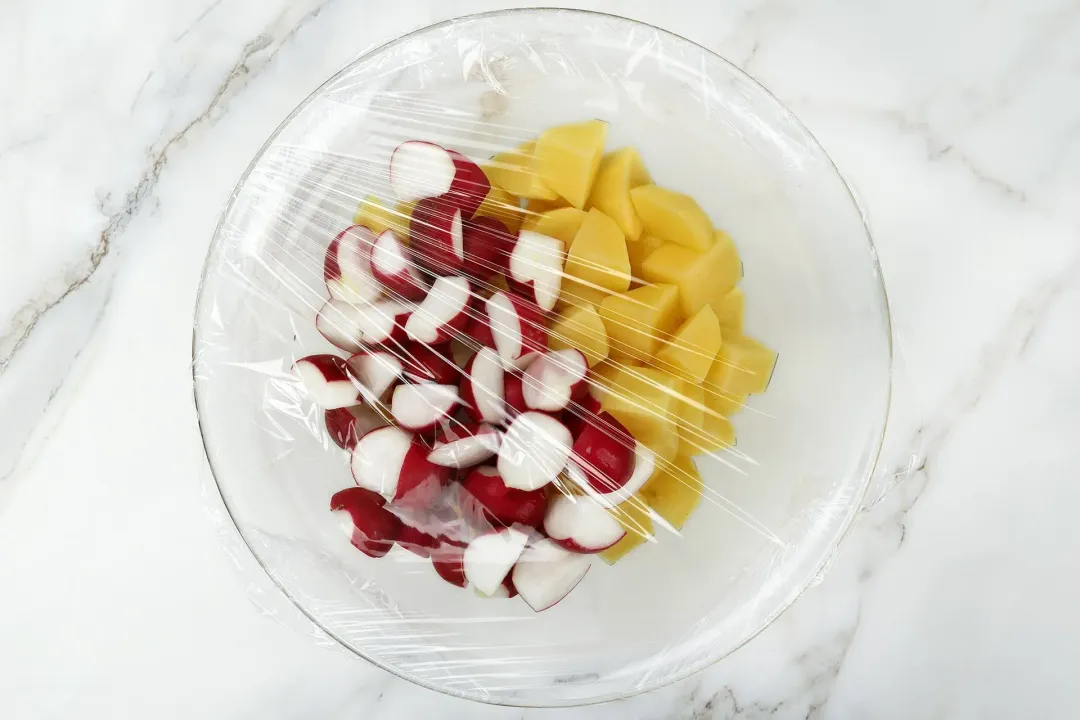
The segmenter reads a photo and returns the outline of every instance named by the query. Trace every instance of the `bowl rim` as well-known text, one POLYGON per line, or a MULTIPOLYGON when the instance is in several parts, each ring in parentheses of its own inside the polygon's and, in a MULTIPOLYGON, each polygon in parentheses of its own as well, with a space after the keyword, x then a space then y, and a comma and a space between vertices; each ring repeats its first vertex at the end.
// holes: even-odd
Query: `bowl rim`
POLYGON ((444 695, 496 706, 533 709, 581 707, 627 699, 663 688, 697 674, 735 653, 769 627, 815 584, 831 566, 841 544, 853 528, 856 519, 864 507, 865 497, 877 473, 891 412, 895 367, 895 343, 891 307, 880 262, 865 209, 848 180, 817 138, 795 113, 765 86, 741 68, 711 49, 679 34, 644 21, 602 11, 545 6, 493 10, 457 16, 413 29, 388 41, 364 50, 307 95, 274 130, 259 149, 236 183, 215 227, 200 277, 194 311, 192 338, 192 375, 195 410, 204 455, 216 488, 230 521, 258 566, 298 611, 341 647, 380 669, 408 682, 444 695), (199 321, 205 298, 205 290, 215 253, 221 242, 224 225, 251 174, 280 135, 308 105, 357 64, 425 33, 466 21, 533 13, 555 13, 622 22, 658 33, 697 49, 724 64, 737 76, 748 82, 776 105, 821 155, 843 184, 853 208, 859 215, 867 252, 877 281, 878 301, 883 317, 886 336, 888 381, 884 401, 884 415, 876 441, 871 446, 864 477, 846 509, 846 514, 828 544, 829 550, 768 617, 726 652, 697 661, 662 679, 621 692, 535 704, 535 700, 518 702, 512 697, 484 697, 435 684, 411 675, 402 669, 379 660, 356 648, 320 623, 293 595, 266 565, 247 537, 230 504, 209 451, 209 441, 203 421, 198 366, 199 321))

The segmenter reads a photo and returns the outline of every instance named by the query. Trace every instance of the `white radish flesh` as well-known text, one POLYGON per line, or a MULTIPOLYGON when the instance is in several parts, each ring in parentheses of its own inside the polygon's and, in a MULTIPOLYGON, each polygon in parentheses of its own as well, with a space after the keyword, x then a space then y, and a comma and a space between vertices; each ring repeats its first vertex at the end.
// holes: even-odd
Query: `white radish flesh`
POLYGON ((501 360, 494 350, 484 347, 471 359, 466 367, 466 373, 462 380, 462 400, 466 403, 470 417, 479 422, 494 423, 501 423, 505 417, 504 390, 504 372, 501 360))
POLYGON ((411 340, 427 344, 435 344, 450 340, 456 331, 460 331, 468 321, 468 312, 471 299, 471 288, 467 279, 459 277, 440 277, 433 284, 424 300, 411 315, 405 325, 405 330, 411 340))
POLYGON ((523 395, 525 403, 530 409, 557 412, 564 410, 573 401, 580 399, 587 391, 586 377, 588 372, 588 363, 583 353, 575 349, 565 349, 539 355, 528 367, 523 378, 523 395))
POLYGON ((527 534, 515 528, 505 528, 481 535, 470 542, 464 551, 463 564, 466 579, 480 592, 486 595, 494 594, 514 567, 524 550, 529 538, 527 534))
POLYGON ((501 433, 490 425, 482 424, 478 426, 458 426, 444 434, 437 440, 428 456, 429 461, 438 465, 454 468, 466 468, 475 466, 495 455, 498 451, 501 444, 501 433))
POLYGON ((509 275, 511 279, 530 291, 535 302, 540 308, 549 311, 554 308, 560 292, 564 262, 564 246, 562 241, 533 231, 521 231, 510 257, 509 266, 509 275))
POLYGON ((591 565, 590 555, 571 553, 551 540, 545 538, 528 547, 521 555, 511 575, 513 584, 522 598, 536 613, 548 609, 556 604, 572 591, 586 574, 591 565))
POLYGON ((388 390, 402 379, 404 370, 402 362, 390 352, 381 350, 372 350, 359 353, 352 356, 347 362, 349 368, 354 378, 361 386, 366 399, 374 404, 383 398, 388 390))
POLYGON ((325 409, 336 409, 356 405, 359 401, 359 394, 348 373, 345 361, 336 356, 325 354, 303 357, 295 363, 294 369, 307 392, 316 404, 325 409))
POLYGON ((391 402, 391 413, 398 424, 403 428, 417 432, 422 432, 434 428, 439 421, 449 416, 459 401, 457 387, 452 385, 439 385, 431 383, 399 385, 394 391, 391 402))
POLYGON ((571 450, 571 435, 561 422, 541 412, 527 412, 520 415, 511 422, 504 435, 497 462, 498 471, 507 487, 523 490, 534 490, 543 487, 554 480, 566 465, 571 450))
POLYGON ((550 502, 544 519, 544 529, 548 536, 565 549, 579 553, 598 553, 610 547, 622 539, 626 531, 604 506, 588 496, 559 495, 550 502))

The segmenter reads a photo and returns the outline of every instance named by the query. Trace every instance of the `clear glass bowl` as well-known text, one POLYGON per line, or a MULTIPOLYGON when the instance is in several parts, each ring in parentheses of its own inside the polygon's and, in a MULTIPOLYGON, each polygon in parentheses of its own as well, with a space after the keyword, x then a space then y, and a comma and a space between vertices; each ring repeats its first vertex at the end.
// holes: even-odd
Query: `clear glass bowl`
POLYGON ((681 37, 620 17, 566 10, 515 10, 462 18, 414 32, 360 58, 316 91, 280 126, 239 183, 209 252, 196 315, 194 354, 196 399, 207 456, 232 519, 266 573, 306 615, 350 651, 402 677, 437 690, 488 702, 526 706, 557 706, 609 700, 644 692, 686 676, 725 656, 762 630, 800 595, 827 561, 855 515, 874 469, 888 411, 892 355, 889 312, 875 253, 857 204, 828 156, 798 120, 759 84, 723 59, 681 37), (319 412, 303 396, 288 369, 297 357, 330 348, 314 329, 313 318, 326 296, 322 278, 323 252, 336 232, 347 226, 361 196, 387 192, 385 170, 392 147, 414 137, 441 142, 478 159, 517 144, 549 125, 591 117, 610 120, 608 148, 634 144, 658 182, 691 194, 736 239, 744 264, 748 331, 780 351, 770 390, 737 416, 738 450, 697 462, 715 501, 703 502, 681 534, 663 534, 612 567, 597 562, 580 586, 555 608, 537 615, 519 601, 488 601, 444 583, 425 561, 403 552, 373 561, 351 548, 328 510, 329 495, 351 483, 344 457, 327 441, 319 412))

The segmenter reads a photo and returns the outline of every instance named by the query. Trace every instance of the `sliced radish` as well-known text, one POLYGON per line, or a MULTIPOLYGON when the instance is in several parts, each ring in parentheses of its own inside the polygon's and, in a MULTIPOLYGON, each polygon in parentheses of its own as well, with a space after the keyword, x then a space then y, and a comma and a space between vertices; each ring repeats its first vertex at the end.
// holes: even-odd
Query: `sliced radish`
POLYGON ((492 457, 498 452, 501 441, 501 432, 486 424, 474 424, 464 425, 453 423, 439 434, 428 457, 429 461, 438 465, 454 468, 467 468, 472 467, 492 457))
POLYGON ((541 354, 528 366, 523 378, 523 394, 526 405, 531 409, 552 412, 560 412, 568 407, 571 402, 579 400, 587 394, 587 384, 588 362, 583 353, 575 349, 565 349, 541 354))
POLYGON ((355 304, 361 304, 372 301, 380 295, 381 289, 371 270, 370 260, 375 234, 364 225, 353 225, 340 233, 331 243, 327 251, 324 263, 324 279, 331 298, 355 304))
POLYGON ((427 507, 441 491, 442 485, 450 479, 449 469, 430 463, 427 459, 428 449, 410 434, 393 425, 371 431, 361 438, 353 449, 351 459, 351 468, 354 479, 358 486, 375 492, 403 507, 427 507))
POLYGON ((505 409, 508 415, 511 419, 529 410, 524 398, 523 377, 517 373, 508 373, 505 375, 504 388, 504 395, 505 409))
POLYGON ((390 410, 394 419, 402 428, 416 432, 422 432, 433 429, 442 420, 450 415, 459 401, 457 387, 453 385, 440 385, 432 383, 404 384, 394 389, 390 410))
POLYGON ((461 277, 440 277, 433 284, 426 297, 409 318, 405 328, 409 338, 417 342, 427 344, 436 344, 448 341, 459 331, 464 328, 469 319, 469 307, 472 295, 469 280, 461 277))
POLYGON ((535 353, 544 352, 547 347, 548 333, 544 314, 539 307, 518 295, 499 291, 492 295, 485 303, 491 332, 497 350, 505 365, 519 367, 526 365, 535 353))
POLYGON ((465 255, 462 210, 440 198, 429 198, 419 202, 414 209, 410 223, 410 251, 416 263, 422 267, 437 275, 454 275, 462 272, 465 266, 465 255))
POLYGON ((355 316, 357 325, 360 331, 360 338, 363 343, 369 345, 377 345, 403 342, 406 338, 406 325, 414 312, 414 306, 394 300, 382 300, 358 309, 355 316))
POLYGON ((404 247, 392 230, 386 230, 376 239, 371 258, 371 269, 374 276, 393 298, 408 300, 421 300, 426 295, 427 287, 420 273, 407 256, 404 247))
POLYGON ((385 500, 377 494, 363 488, 355 487, 339 491, 332 496, 330 504, 331 510, 344 512, 349 518, 347 522, 343 523, 353 545, 366 554, 375 558, 385 556, 392 547, 401 530, 401 524, 397 517, 385 508, 385 500))
POLYGON ((593 422, 595 418, 601 411, 601 402, 591 394, 587 392, 579 401, 572 403, 563 414, 562 418, 564 423, 570 431, 572 436, 576 439, 587 425, 593 422))
POLYGON ((514 246, 514 237, 502 222, 492 217, 480 216, 465 223, 463 228, 464 268, 467 274, 481 281, 486 280, 497 274, 504 273, 508 266, 509 258, 514 246))
POLYGON ((322 306, 316 318, 316 328, 327 341, 339 348, 354 353, 360 350, 363 346, 363 332, 360 325, 363 312, 366 305, 356 305, 350 301, 339 299, 331 299, 322 306))
POLYGON ((591 567, 591 557, 587 555, 569 552, 550 539, 545 538, 525 549, 511 574, 513 584, 524 601, 537 613, 555 605, 574 589, 591 567))
POLYGON ((544 532, 555 542, 565 549, 578 553, 595 553, 603 551, 618 542, 627 532, 607 510, 604 505, 587 496, 560 495, 551 501, 544 519, 544 532))
POLYGON ((560 292, 564 262, 564 243, 557 239, 531 231, 521 231, 510 255, 508 280, 513 282, 512 288, 529 297, 543 310, 549 311, 554 308, 560 292))
POLYGON ((463 332, 463 334, 476 344, 481 346, 495 348, 495 341, 491 331, 487 314, 486 309, 481 309, 474 312, 470 318, 463 332))
POLYGON ((485 347, 475 354, 466 366, 461 381, 461 398, 470 417, 477 422, 500 423, 505 419, 504 390, 504 370, 500 359, 493 349, 485 347))
POLYGON ((525 548, 530 537, 524 532, 512 527, 503 528, 481 535, 470 542, 463 554, 463 566, 466 579, 480 592, 486 595, 492 595, 501 586, 504 579, 509 575, 525 548))
POLYGON ((461 372, 459 368, 441 347, 432 347, 419 343, 410 342, 402 345, 395 350, 404 367, 404 375, 410 382, 433 382, 439 384, 457 384, 461 372))
POLYGON ((580 487, 590 496, 608 507, 613 507, 627 500, 641 489, 654 473, 656 468, 656 456, 649 448, 640 443, 635 443, 632 470, 628 480, 620 488, 607 492, 598 491, 594 483, 594 477, 589 474, 580 466, 575 458, 571 457, 566 466, 566 475, 572 482, 580 487))
POLYGON ((324 414, 324 424, 331 439, 341 448, 347 450, 352 450, 359 439, 371 431, 389 424, 385 417, 371 406, 364 404, 350 407, 326 410, 324 414))
POLYGON ((439 539, 429 534, 423 530, 403 520, 402 519, 400 531, 397 538, 398 545, 418 556, 429 559, 433 550, 440 546, 439 539))
POLYGON ((463 588, 468 584, 463 566, 465 548, 444 541, 438 548, 432 550, 431 555, 433 566, 438 575, 450 584, 463 588))
POLYGON ((474 499, 484 517, 493 525, 509 526, 515 524, 533 527, 537 527, 542 523, 548 504, 547 493, 542 489, 526 491, 509 488, 503 481, 496 467, 482 466, 472 470, 462 483, 462 489, 474 499))
POLYGON ((602 495, 619 490, 628 482, 635 468, 635 440, 626 428, 620 422, 607 412, 601 412, 592 423, 586 425, 573 444, 573 460, 584 471, 593 490, 602 495))
POLYGON ((514 419, 506 430, 499 453, 497 465, 500 475, 507 486, 521 490, 535 490, 545 486, 556 478, 565 466, 571 450, 571 437, 569 432, 559 420, 540 412, 525 412, 514 419))
POLYGON ((294 370, 307 392, 316 404, 325 409, 334 409, 353 406, 359 403, 359 394, 348 373, 348 369, 344 360, 336 356, 328 354, 319 354, 305 357, 295 361, 294 370))
POLYGON ((477 597, 488 599, 508 599, 517 597, 517 591, 514 586, 510 575, 507 575, 495 592, 489 595, 485 595, 477 590, 474 591, 477 597))
POLYGON ((490 184, 481 168, 462 154, 425 141, 414 140, 404 142, 397 146, 390 159, 390 184, 397 198, 404 201, 412 201, 444 195, 470 217, 477 210, 490 190, 490 184))
POLYGON ((373 404, 383 400, 388 390, 404 378, 404 368, 402 362, 389 351, 382 349, 367 349, 353 355, 346 363, 355 381, 359 383, 367 400, 373 404))

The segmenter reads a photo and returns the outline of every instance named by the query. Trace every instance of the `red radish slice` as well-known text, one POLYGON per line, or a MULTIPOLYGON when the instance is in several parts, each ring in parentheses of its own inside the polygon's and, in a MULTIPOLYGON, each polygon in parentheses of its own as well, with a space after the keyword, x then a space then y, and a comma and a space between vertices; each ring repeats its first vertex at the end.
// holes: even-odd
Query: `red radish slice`
POLYGON ((426 297, 409 318, 405 326, 408 337, 414 341, 426 344, 436 344, 449 341, 455 333, 463 329, 469 318, 469 307, 472 295, 469 281, 461 277, 440 277, 433 284, 426 297))
POLYGON ((327 341, 339 348, 354 353, 360 350, 363 346, 363 332, 360 326, 364 305, 355 305, 349 301, 338 299, 331 299, 322 306, 316 319, 316 328, 327 341))
POLYGON ((416 263, 435 274, 447 276, 461 273, 465 266, 465 257, 462 210, 440 198, 431 198, 420 201, 414 208, 410 222, 410 251, 416 263))
POLYGON ((563 414, 563 421, 575 439, 579 436, 586 426, 594 422, 595 418, 601 411, 601 402, 591 394, 587 392, 578 402, 572 403, 563 414))
POLYGON ((493 525, 502 525, 509 526, 515 524, 533 527, 537 527, 542 523, 548 504, 547 493, 542 489, 527 491, 517 490, 506 486, 496 468, 491 466, 482 466, 472 470, 466 477, 462 484, 462 489, 472 497, 480 507, 485 518, 493 525))
POLYGON ((549 311, 554 308, 560 292, 564 261, 564 246, 562 241, 531 231, 521 231, 510 255, 508 279, 516 283, 512 287, 517 291, 528 296, 543 310, 549 311))
POLYGON ((352 450, 358 440, 372 430, 389 425, 384 416, 367 404, 350 407, 326 410, 324 416, 324 423, 331 439, 341 448, 347 450, 352 450))
POLYGON ((514 246, 514 237, 502 222, 494 218, 482 216, 465 222, 463 230, 463 241, 465 268, 466 273, 479 280, 486 280, 497 274, 504 273, 508 266, 509 258, 514 246))
POLYGON ((416 432, 423 432, 434 428, 442 420, 450 415, 459 401, 457 387, 453 385, 439 385, 431 383, 399 385, 393 392, 391 403, 391 413, 394 419, 402 428, 416 432))
POLYGON ((517 295, 500 291, 492 295, 487 301, 486 306, 489 323, 495 346, 505 365, 520 367, 528 363, 534 353, 544 352, 547 347, 548 334, 545 315, 536 305, 517 295))
POLYGON ((588 362, 583 353, 575 349, 565 349, 541 354, 528 366, 523 378, 523 394, 526 405, 531 409, 552 412, 560 412, 568 407, 571 402, 581 399, 587 392, 586 378, 588 371, 588 362))
POLYGON ((513 583, 521 597, 534 611, 540 612, 554 606, 574 589, 591 567, 591 557, 587 555, 569 552, 550 539, 545 538, 528 547, 522 554, 511 575, 513 583))
POLYGON ((594 420, 583 429, 573 445, 573 460, 584 471, 593 490, 602 495, 619 490, 628 482, 634 470, 635 464, 635 440, 626 428, 620 422, 607 412, 601 412, 594 420))
POLYGON ((476 211, 490 190, 490 184, 481 168, 462 154, 425 141, 414 140, 401 143, 392 154, 390 164, 390 184, 397 198, 404 201, 412 201, 444 195, 470 217, 476 211))
POLYGON ((622 539, 626 532, 616 519, 599 503, 587 496, 560 495, 551 501, 544 520, 544 530, 551 539, 565 549, 577 553, 598 553, 610 547, 622 539))
POLYGON ((535 490, 545 486, 556 478, 565 466, 571 450, 571 434, 560 421, 541 412, 525 412, 514 419, 505 432, 497 463, 498 470, 505 484, 509 487, 521 490, 535 490))
POLYGON ((436 549, 432 549, 431 556, 433 566, 438 575, 450 584, 463 588, 468 584, 465 574, 463 564, 465 548, 451 544, 443 543, 436 549))
POLYGON ((359 403, 359 394, 349 375, 345 361, 335 355, 319 354, 305 357, 295 361, 294 370, 314 402, 325 409, 334 409, 353 406, 359 403))
POLYGON ((360 338, 363 343, 369 345, 375 345, 404 342, 406 335, 406 325, 414 311, 413 305, 391 300, 382 300, 372 304, 359 308, 356 314, 356 324, 360 331, 360 338))
POLYGON ((515 528, 502 528, 493 532, 483 534, 476 538, 466 547, 463 557, 463 566, 466 579, 480 592, 486 595, 495 593, 512 570, 525 548, 529 538, 527 534, 515 528))
POLYGON ((368 401, 374 403, 382 400, 389 389, 401 381, 404 375, 404 368, 400 360, 387 350, 368 349, 354 355, 346 362, 353 377, 360 385, 368 401))
POLYGON ((401 530, 401 524, 397 517, 385 508, 385 500, 377 494, 361 488, 348 488, 333 494, 330 504, 331 510, 344 512, 348 517, 345 529, 349 533, 352 544, 367 555, 376 558, 386 555, 392 547, 401 530))
POLYGON ((613 507, 627 500, 641 489, 654 473, 656 468, 656 456, 651 450, 641 443, 635 443, 633 461, 633 468, 628 480, 620 488, 607 492, 600 492, 594 487, 593 479, 578 463, 574 457, 569 460, 566 467, 566 476, 594 499, 609 507, 613 507))
POLYGON ((466 468, 474 466, 492 457, 498 452, 501 442, 501 435, 498 430, 486 424, 456 425, 441 433, 427 459, 437 465, 454 468, 466 468))
POLYGON ((429 559, 433 550, 441 546, 437 538, 402 520, 401 528, 397 538, 398 545, 418 556, 429 559))
POLYGON ((470 417, 476 422, 501 423, 505 417, 504 392, 504 372, 500 358, 491 348, 483 347, 466 365, 461 382, 461 398, 470 417))
POLYGON ((523 380, 521 375, 514 373, 508 373, 505 377, 504 387, 505 405, 506 411, 511 418, 526 412, 529 410, 524 398, 523 380))
POLYGON ((357 304, 373 301, 381 294, 381 288, 371 270, 370 261, 375 235, 370 229, 362 225, 354 225, 341 232, 331 243, 327 251, 324 263, 324 278, 331 298, 357 304))
POLYGON ((463 334, 469 338, 475 343, 481 346, 495 348, 495 341, 488 320, 486 309, 482 309, 473 313, 463 332, 463 334))
POLYGON ((351 459, 351 468, 354 479, 358 486, 377 493, 403 507, 426 507, 441 491, 442 485, 449 480, 450 473, 447 468, 437 466, 427 461, 428 449, 410 434, 393 425, 371 431, 361 438, 353 449, 351 459))
POLYGON ((405 343, 395 351, 404 366, 404 375, 410 382, 433 382, 439 384, 454 384, 458 382, 461 371, 451 358, 440 348, 434 348, 418 343, 405 343))
POLYGON ((371 259, 371 269, 374 276, 386 289, 389 294, 396 299, 413 300, 421 300, 426 294, 427 288, 420 273, 406 255, 405 248, 392 230, 385 230, 375 241, 371 259))

